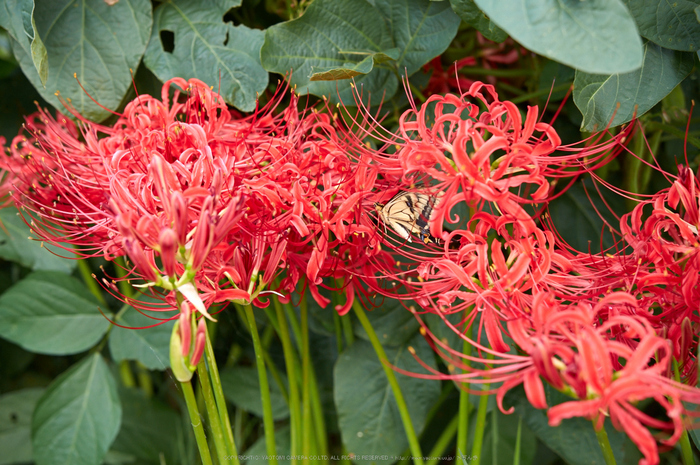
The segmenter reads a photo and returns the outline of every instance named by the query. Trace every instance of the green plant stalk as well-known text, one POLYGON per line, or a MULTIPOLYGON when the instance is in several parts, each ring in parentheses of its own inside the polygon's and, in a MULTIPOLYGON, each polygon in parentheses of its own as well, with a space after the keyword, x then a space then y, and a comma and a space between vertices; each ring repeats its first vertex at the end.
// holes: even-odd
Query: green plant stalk
MULTIPOLYGON (((683 462, 684 465, 693 465, 695 464, 693 451, 688 434, 687 430, 684 430, 679 440, 681 446, 681 450, 683 462)), ((674 357, 673 362, 674 377, 677 382, 681 382, 680 373, 678 363, 674 357)))
POLYGON ((491 443, 492 453, 492 457, 493 463, 499 463, 498 458, 498 420, 497 411, 493 410, 491 413, 491 435, 492 439, 491 443))
POLYGON ((415 464, 423 465, 422 453, 408 410, 406 403, 395 375, 389 364, 386 354, 372 326, 364 311, 356 299, 353 304, 353 309, 366 333, 368 334, 371 343, 377 355, 386 375, 396 401, 413 458, 415 464))
POLYGON ((516 440, 514 448, 514 454, 513 465, 520 465, 521 445, 522 421, 522 417, 519 417, 518 426, 516 436, 516 440))
POLYGON ((209 334, 208 327, 205 340, 206 341, 204 357, 209 368, 209 373, 211 379, 218 412, 218 415, 224 431, 224 438, 228 453, 232 458, 234 464, 239 464, 238 453, 234 438, 228 411, 219 373, 214 354, 213 347, 209 334))
POLYGON ((121 379, 124 386, 128 388, 132 388, 136 386, 136 381, 131 369, 130 365, 128 360, 122 360, 119 364, 119 370, 121 379))
POLYGON ((306 304, 306 300, 302 299, 300 303, 301 333, 302 375, 302 423, 303 427, 302 436, 302 454, 303 458, 302 463, 306 464, 310 463, 312 426, 311 410, 311 403, 310 399, 311 395, 309 382, 311 361, 310 362, 308 323, 308 308, 306 304))
MULTIPOLYGON (((114 263, 116 274, 119 278, 125 277, 126 273, 125 269, 126 265, 125 260, 123 256, 114 258, 114 263)), ((118 282, 118 286, 121 293, 126 297, 133 297, 134 289, 127 280, 122 280, 118 282)))
POLYGON ((197 402, 195 398, 190 380, 181 384, 187 407, 194 433, 196 441, 200 454, 202 465, 213 465, 204 429, 197 406, 197 402))
POLYGON ((225 463, 228 452, 221 423, 208 372, 206 363, 204 357, 197 366, 197 373, 205 406, 209 420, 210 427, 219 463, 221 464, 225 463))
MULTIPOLYGON (((312 400, 311 404, 319 406, 321 405, 317 387, 317 383, 313 367, 309 362, 309 370, 308 374, 310 383, 304 383, 303 369, 299 377, 302 381, 302 399, 304 399, 304 391, 310 389, 309 396, 312 400)), ((303 353, 303 342, 304 338, 298 321, 291 305, 285 305, 285 309, 298 345, 299 350, 303 353)), ((323 438, 322 446, 326 448, 323 444, 327 444, 325 434, 325 430, 322 423, 314 425, 315 424, 304 423, 302 435, 302 452, 303 450, 303 433, 309 428, 313 428, 315 432, 319 432, 323 438)), ((305 306, 305 301, 302 299, 300 306, 302 310, 305 306)), ((308 316, 307 319, 307 330, 306 335, 308 339, 308 316)), ((310 435, 312 430, 308 430, 310 435)), ((319 417, 315 417, 317 421, 319 417)))
MULTIPOLYGON (((480 465, 480 461, 482 454, 483 440, 485 432, 486 415, 487 415, 489 396, 487 395, 482 395, 479 401, 479 405, 477 411, 477 415, 474 436, 472 445, 472 449, 469 455, 474 456, 474 460, 469 465, 480 465)), ((490 385, 484 385, 483 390, 487 390, 490 385)))
POLYGON ((343 330, 344 338, 345 338, 346 346, 348 347, 352 345, 354 341, 354 334, 349 313, 341 317, 340 317, 343 330))
MULTIPOLYGON (((457 439, 457 455, 466 455, 468 451, 469 421, 469 413, 471 409, 470 396, 469 392, 465 391, 464 389, 460 389, 459 408, 458 418, 459 416, 457 439)), ((466 339, 463 343, 463 354, 468 356, 471 355, 472 346, 466 339)), ((470 362, 466 359, 462 362, 467 366, 470 362)), ((465 373, 466 369, 461 371, 465 373)))
POLYGON ((282 343, 289 386, 290 425, 291 429, 291 454, 293 458, 290 463, 294 464, 298 463, 295 457, 299 455, 300 447, 300 434, 302 429, 301 422, 301 409, 296 371, 298 366, 296 353, 290 337, 288 324, 281 305, 276 299, 273 299, 277 324, 278 334, 282 343))
POLYGON ((149 372, 147 368, 140 362, 136 362, 137 367, 136 368, 139 385, 144 393, 149 398, 153 397, 153 383, 149 372))
MULTIPOLYGON (((328 446, 327 442, 325 422, 322 405, 320 399, 320 395, 316 378, 313 366, 310 366, 310 393, 312 413, 316 436, 316 454, 326 458, 328 454, 328 446)), ((322 460, 322 463, 328 463, 328 460, 322 460)))
POLYGON ((274 430, 274 423, 270 398, 270 392, 264 360, 263 351, 253 311, 251 305, 245 305, 245 312, 253 341, 260 386, 261 398, 263 410, 263 421, 265 433, 266 447, 268 456, 270 456, 269 463, 273 465, 277 464, 274 430))
POLYGON ((477 67, 463 67, 458 70, 458 74, 471 75, 481 75, 499 77, 509 77, 530 76, 534 76, 534 71, 523 69, 489 69, 477 67))
POLYGON ((426 463, 426 465, 437 465, 441 457, 452 441, 457 432, 459 416, 454 416, 448 425, 444 429, 440 436, 431 450, 429 454, 430 459, 426 463))
POLYGON ((593 420, 593 425, 599 445, 601 449, 606 465, 616 465, 616 462, 604 425, 599 430, 595 430, 595 425, 596 419, 593 420))
POLYGON ((92 272, 90 269, 86 259, 77 260, 78 268, 84 283, 85 283, 91 293, 98 299, 99 303, 106 307, 107 304, 105 300, 100 287, 96 281, 92 272))

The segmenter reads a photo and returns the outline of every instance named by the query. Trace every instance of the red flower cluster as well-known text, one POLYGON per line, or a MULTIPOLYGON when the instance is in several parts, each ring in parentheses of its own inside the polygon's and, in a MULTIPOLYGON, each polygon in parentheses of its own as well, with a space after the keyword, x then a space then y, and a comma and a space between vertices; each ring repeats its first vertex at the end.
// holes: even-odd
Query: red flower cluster
POLYGON ((479 352, 468 357, 423 329, 436 351, 461 372, 457 374, 430 373, 425 377, 452 378, 468 383, 498 383, 499 404, 507 390, 522 383, 532 405, 547 409, 543 381, 575 399, 548 409, 551 425, 574 415, 593 419, 600 428, 606 415, 640 447, 648 464, 658 463, 657 443, 649 428, 668 433, 661 442, 675 444, 690 415, 682 402, 700 403, 695 364, 697 309, 700 304, 698 242, 700 184, 690 169, 682 168, 672 187, 643 203, 621 220, 621 238, 614 254, 596 255, 572 251, 547 223, 546 204, 555 195, 553 183, 598 169, 623 149, 632 126, 609 138, 592 138, 574 146, 564 146, 552 126, 539 120, 537 106, 522 114, 513 103, 500 101, 492 86, 476 82, 463 95, 435 95, 402 115, 397 135, 383 130, 365 107, 348 127, 328 111, 298 110, 296 95, 279 90, 268 105, 245 118, 228 109, 218 95, 198 80, 173 79, 164 86, 161 99, 141 95, 128 105, 113 128, 94 124, 75 114, 78 124, 41 111, 27 118, 26 131, 14 140, 0 166, 10 172, 14 199, 42 240, 72 244, 79 255, 128 256, 133 266, 128 277, 168 291, 172 309, 177 291, 188 301, 180 330, 182 356, 199 354, 191 348, 193 325, 189 305, 207 317, 212 304, 229 301, 264 306, 266 292, 288 299, 302 281, 322 307, 329 303, 318 288, 342 281, 347 300, 335 310, 347 313, 357 295, 378 293, 405 301, 417 313, 433 312, 479 352), (381 209, 397 192, 409 192, 395 235, 390 224, 379 225, 372 217, 376 208, 385 222, 392 217, 381 209), (668 421, 653 419, 635 406, 641 399, 653 399, 667 411, 668 421), (367 134, 384 144, 378 149, 367 141, 367 134), (459 324, 450 323, 449 313, 462 316, 459 324), (680 375, 674 381, 673 362, 678 362, 680 375), (425 241, 409 240, 417 230, 425 241))
MULTIPOLYGON (((267 106, 244 118, 228 108, 220 97, 201 81, 174 79, 164 85, 160 100, 144 94, 131 101, 112 128, 92 123, 74 112, 78 125, 63 117, 55 119, 43 110, 27 118, 25 133, 14 139, 1 166, 13 174, 14 198, 42 240, 72 244, 80 256, 102 255, 109 260, 126 254, 135 266, 128 278, 142 278, 147 285, 180 292, 201 313, 208 317, 208 308, 214 303, 230 301, 266 305, 259 297, 267 292, 282 292, 286 299, 304 275, 312 293, 324 306, 328 302, 316 291, 324 276, 350 281, 350 274, 340 261, 359 267, 367 258, 368 244, 378 239, 369 220, 359 221, 364 193, 373 186, 362 178, 342 143, 331 114, 311 110, 297 111, 297 98, 292 92, 290 101, 278 115, 273 112, 287 94, 280 89, 267 106)), ((347 311, 352 302, 353 286, 347 286, 348 304, 340 310, 347 311)))
POLYGON ((513 103, 500 101, 491 86, 476 83, 462 95, 431 96, 420 108, 414 107, 402 116, 395 154, 375 153, 380 177, 403 185, 406 190, 419 179, 436 203, 429 217, 430 233, 443 244, 423 246, 386 235, 383 245, 398 257, 399 268, 386 266, 380 272, 399 286, 372 288, 395 298, 413 300, 422 310, 411 307, 415 313, 438 313, 454 331, 480 351, 477 356, 466 356, 435 337, 424 324, 423 330, 437 352, 461 373, 446 375, 436 370, 425 377, 454 379, 468 383, 502 383, 497 390, 500 403, 507 391, 522 382, 531 405, 547 409, 543 381, 577 399, 548 409, 552 426, 573 415, 593 419, 600 428, 606 415, 638 445, 646 458, 640 463, 658 464, 657 442, 648 428, 669 432, 661 441, 668 445, 676 442, 693 414, 682 402, 700 403, 700 391, 694 388, 697 377, 695 329, 700 302, 698 244, 700 186, 690 169, 682 168, 672 187, 641 204, 621 221, 622 240, 613 254, 575 253, 550 227, 544 212, 547 201, 554 196, 551 180, 593 171, 621 151, 633 125, 605 141, 591 139, 577 147, 564 147, 552 126, 538 121, 537 107, 530 107, 524 119, 513 103), (635 406, 642 399, 653 399, 667 411, 668 421, 653 419, 635 406), (452 325, 446 315, 459 313, 461 323, 452 325), (673 362, 680 364, 681 380, 674 380, 673 362), (653 209, 649 218, 642 213, 646 205, 653 209))

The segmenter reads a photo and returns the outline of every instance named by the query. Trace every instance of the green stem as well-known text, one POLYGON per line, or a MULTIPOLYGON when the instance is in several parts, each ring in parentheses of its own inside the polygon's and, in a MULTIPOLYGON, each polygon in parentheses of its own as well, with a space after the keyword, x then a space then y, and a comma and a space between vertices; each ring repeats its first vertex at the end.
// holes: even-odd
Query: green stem
POLYGON ((443 454, 452 441, 457 431, 459 416, 454 416, 450 423, 446 426, 438 439, 429 454, 430 459, 426 463, 426 465, 436 465, 440 460, 443 454))
MULTIPOLYGON (((694 465, 695 462, 692 448, 688 434, 687 430, 684 430, 679 440, 681 446, 681 450, 683 462, 684 465, 694 465)), ((680 372, 677 360, 674 357, 673 362, 674 377, 677 382, 681 382, 680 372)))
POLYGON ((311 392, 309 379, 310 377, 310 367, 311 365, 309 347, 308 318, 308 308, 306 304, 306 300, 302 299, 300 303, 301 333, 302 374, 302 423, 303 427, 302 436, 302 454, 303 458, 302 463, 306 464, 310 463, 312 426, 311 410, 311 392))
MULTIPOLYGON (((117 277, 121 278, 125 276, 126 272, 125 268, 126 266, 125 261, 123 256, 114 258, 114 264, 115 270, 117 277)), ((128 281, 124 280, 119 280, 118 285, 119 289, 122 294, 127 297, 131 297, 133 294, 134 288, 130 285, 128 281)))
MULTIPOLYGON (((460 389, 459 408, 459 420, 457 438, 457 455, 463 456, 467 454, 468 450, 469 420, 469 413, 471 409, 470 394, 464 389, 460 389)), ((463 354, 468 356, 471 355, 472 345, 468 342, 463 340, 463 354)), ((467 366, 470 362, 466 359, 462 362, 467 366)), ((467 371, 464 369, 463 373, 467 371)))
POLYGON ((270 398, 270 394, 262 347, 253 311, 251 305, 245 305, 245 312, 253 341, 260 386, 261 398, 263 410, 263 419, 267 454, 270 456, 269 463, 275 465, 277 461, 274 431, 274 423, 270 398))
POLYGON ((202 358, 197 367, 197 372, 203 398, 209 421, 211 432, 220 465, 223 464, 228 454, 227 446, 226 445, 219 415, 211 384, 205 360, 202 358))
MULTIPOLYGON (((483 438, 484 438, 486 418, 488 407, 489 395, 481 395, 478 408, 472 448, 470 455, 474 457, 474 459, 469 465, 479 465, 482 454, 483 438)), ((487 390, 489 385, 484 385, 483 390, 487 390)))
POLYGON ((214 354, 213 348, 207 327, 206 338, 205 353, 204 357, 209 368, 209 374, 211 377, 218 413, 224 432, 224 438, 228 453, 232 458, 233 464, 239 465, 238 453, 233 434, 225 397, 223 391, 220 377, 214 354))
POLYGON ((153 397, 153 383, 149 372, 147 368, 140 362, 136 362, 136 369, 139 385, 144 393, 149 398, 153 397))
MULTIPOLYGON (((608 438, 604 425, 599 429, 601 430, 596 430, 596 436, 604 458, 606 465, 616 465, 616 461, 610 444, 608 438)), ((595 429, 595 418, 593 421, 594 431, 595 429)))
POLYGON ((372 345, 384 370, 393 393, 398 407, 415 465, 423 465, 422 453, 408 410, 406 403, 395 375, 391 368, 385 352, 373 328, 359 302, 356 299, 353 304, 353 308, 362 326, 369 337, 372 345))
POLYGON ((132 372, 131 367, 128 360, 122 360, 119 364, 119 370, 121 379, 124 386, 128 388, 132 388, 136 386, 135 378, 132 372))
POLYGON ((354 334, 352 326, 352 322, 348 313, 340 318, 343 330, 343 332, 346 344, 346 348, 352 345, 354 341, 354 334))
POLYGON ((189 381, 181 383, 181 384, 186 403, 194 432, 196 441, 200 454, 202 465, 213 465, 203 426, 192 387, 191 382, 189 381))
POLYGON ((522 426, 522 417, 519 417, 518 426, 516 436, 516 440, 514 450, 514 454, 513 465, 520 465, 521 446, 522 426))
MULTIPOLYGON (((302 360, 302 371, 299 376, 302 381, 302 417, 303 421, 302 442, 302 456, 309 456, 303 452, 305 436, 308 434, 308 446, 311 451, 313 444, 312 439, 312 433, 315 432, 318 436, 316 443, 319 446, 320 450, 327 451, 327 444, 324 421, 315 373, 309 357, 308 360, 308 377, 305 377, 303 369, 303 357, 302 360), (311 404, 314 422, 309 421, 311 415, 306 412, 306 404, 311 404)), ((306 307, 305 301, 303 298, 300 304, 300 311, 302 318, 302 323, 306 329, 303 333, 294 313, 292 306, 286 304, 285 309, 288 317, 299 348, 303 356, 305 344, 304 341, 306 339, 307 356, 309 354, 308 331, 308 311, 304 319, 304 315, 306 307)))
POLYGON ((287 321, 281 305, 277 299, 273 299, 273 303, 275 310, 278 334, 282 343, 289 386, 290 424, 291 422, 291 454, 293 458, 290 463, 297 464, 296 456, 299 456, 300 446, 300 434, 302 429, 301 422, 301 408, 296 374, 297 366, 297 356, 290 337, 287 321))
POLYGON ((91 271, 86 259, 77 260, 78 265, 78 269, 84 282, 88 288, 91 293, 98 299, 99 303, 106 307, 107 304, 105 300, 100 287, 93 275, 92 271, 91 271))

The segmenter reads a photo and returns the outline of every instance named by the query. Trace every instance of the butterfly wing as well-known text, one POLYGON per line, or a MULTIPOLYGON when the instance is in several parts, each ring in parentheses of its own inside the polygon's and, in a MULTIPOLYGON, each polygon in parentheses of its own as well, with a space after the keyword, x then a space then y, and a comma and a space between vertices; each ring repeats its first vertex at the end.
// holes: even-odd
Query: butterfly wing
POLYGON ((377 205, 377 210, 384 224, 392 228, 396 233, 407 241, 412 243, 411 234, 416 235, 425 243, 436 240, 429 234, 429 222, 440 199, 440 195, 436 196, 424 193, 408 192, 400 192, 391 199, 384 205, 377 205))

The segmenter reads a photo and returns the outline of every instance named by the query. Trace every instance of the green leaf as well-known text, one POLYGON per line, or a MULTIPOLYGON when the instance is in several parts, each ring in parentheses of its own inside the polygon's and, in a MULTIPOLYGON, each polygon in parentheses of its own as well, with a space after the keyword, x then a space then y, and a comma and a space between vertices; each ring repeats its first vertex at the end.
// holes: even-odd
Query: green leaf
POLYGON ((118 391, 123 411, 121 427, 119 433, 111 447, 110 452, 119 452, 130 459, 127 463, 135 462, 153 464, 167 463, 171 465, 186 463, 186 445, 183 440, 190 431, 184 431, 179 415, 172 409, 154 399, 148 399, 141 390, 123 388, 118 391))
POLYGON ((50 246, 46 247, 44 243, 30 238, 31 232, 24 220, 20 217, 16 208, 12 207, 0 209, 0 221, 2 225, 0 229, 0 258, 15 262, 35 270, 48 270, 69 273, 76 267, 76 261, 62 256, 72 255, 67 251, 50 246))
MULTIPOLYGON (((420 326, 414 315, 404 307, 404 303, 397 299, 386 299, 380 307, 375 308, 368 310, 367 315, 380 341, 383 346, 396 346, 401 345, 414 336, 420 326)), ((369 342, 369 337, 359 322, 360 321, 354 320, 354 331, 357 336, 369 342)))
MULTIPOLYGON (((235 366, 231 368, 226 369, 221 372, 221 380, 224 393, 226 398, 237 406, 262 418, 263 413, 259 382, 257 371, 256 367, 235 366)), ((289 411, 288 406, 278 384, 268 370, 268 378, 270 389, 270 395, 273 418, 277 420, 283 419, 289 417, 289 411)), ((287 382, 286 377, 281 373, 280 374, 287 388, 287 382)))
POLYGON ((584 117, 581 129, 587 131, 601 130, 607 126, 613 127, 629 121, 644 114, 669 93, 691 72, 694 64, 693 54, 669 50, 647 41, 643 46, 644 56, 642 69, 625 74, 597 75, 577 71, 574 82, 574 101, 584 117))
POLYGON ((339 66, 330 67, 329 69, 325 70, 321 67, 317 67, 309 79, 309 81, 332 81, 345 79, 349 79, 362 74, 367 74, 372 70, 374 62, 373 56, 369 56, 357 63, 349 63, 339 66))
MULTIPOLYGON (((563 420, 557 428, 549 426, 546 411, 534 408, 529 403, 521 386, 508 392, 504 402, 504 407, 515 406, 515 412, 538 438, 568 463, 572 465, 602 465, 606 463, 604 459, 591 422, 580 417, 563 420)), ((639 451, 624 433, 617 431, 606 421, 606 431, 613 451, 618 464, 636 464, 640 457, 639 451)), ((552 406, 572 399, 553 389, 549 385, 545 385, 545 391, 548 405, 552 406)))
POLYGON ((264 37, 264 32, 241 25, 237 26, 223 22, 222 18, 229 9, 240 6, 241 0, 218 0, 214 2, 203 2, 195 0, 172 0, 161 3, 155 10, 153 31, 144 59, 146 66, 163 82, 175 77, 196 78, 205 82, 218 90, 226 102, 244 111, 252 111, 255 107, 257 94, 266 88, 269 76, 260 63, 260 51, 264 37), (168 33, 174 35, 172 44, 165 41, 168 33))
POLYGON ((463 21, 477 30, 488 39, 497 42, 502 42, 508 37, 507 33, 490 20, 479 8, 476 4, 474 0, 450 0, 452 7, 455 12, 463 21))
POLYGON ((6 29, 10 35, 23 50, 26 55, 30 56, 40 80, 43 87, 46 83, 49 71, 47 51, 42 41, 37 32, 34 16, 34 0, 5 0, 2 6, 0 6, 0 26, 6 29))
POLYGON ((30 388, 11 392, 0 396, 0 448, 3 452, 0 456, 0 465, 5 465, 19 463, 32 462, 31 431, 31 423, 32 413, 38 400, 45 390, 41 388, 30 388))
MULTIPOLYGON (((615 217, 608 211, 608 207, 600 200, 599 195, 594 186, 587 182, 585 190, 581 183, 576 183, 561 196, 549 203, 549 211, 555 228, 565 241, 578 251, 586 253, 590 250, 594 253, 600 253, 600 246, 601 232, 605 230, 603 237, 603 247, 607 249, 613 245, 613 240, 603 220, 601 214, 609 224, 615 225, 615 217), (591 205, 591 199, 595 201, 591 205)), ((621 198, 614 196, 609 196, 606 200, 608 204, 617 207, 616 210, 623 210, 624 206, 620 205, 621 198)))
POLYGON ((55 355, 62 355, 78 353, 86 350, 96 344, 109 328, 110 323, 98 310, 98 303, 94 296, 86 290, 85 285, 73 277, 57 272, 34 272, 12 287, 0 296, 0 335, 30 351, 55 355))
POLYGON ((152 370, 164 370, 170 367, 169 348, 171 334, 174 321, 168 321, 158 324, 164 319, 174 315, 171 313, 147 312, 148 317, 131 307, 123 313, 119 314, 115 322, 128 328, 115 326, 112 330, 109 337, 109 346, 112 357, 116 362, 124 360, 135 360, 152 370), (156 324, 158 326, 148 327, 156 324))
POLYGON ((114 378, 98 352, 87 357, 59 376, 48 388, 36 406, 32 421, 32 444, 34 452, 34 459, 37 465, 50 464, 95 465, 100 463, 119 430, 122 412, 114 378))
MULTIPOLYGON (((403 425, 395 399, 381 364, 370 343, 358 340, 340 356, 334 370, 335 384, 335 399, 338 416, 338 422, 344 445, 348 452, 360 455, 389 455, 389 460, 377 460, 373 463, 393 463, 392 456, 399 455, 408 447, 403 425)), ((409 411, 413 426, 419 436, 424 427, 427 414, 440 395, 440 385, 438 381, 420 379, 399 374, 397 378, 409 411)), ((421 335, 416 335, 409 343, 399 347, 385 347, 389 362, 393 365, 412 372, 425 373, 425 369, 421 367, 407 350, 410 344, 415 350, 418 357, 430 366, 435 368, 434 354, 421 335)), ((356 458, 355 463, 371 463, 369 461, 356 458)))
POLYGON ((405 72, 409 77, 420 69, 424 64, 445 51, 456 34, 460 23, 460 19, 451 8, 448 2, 432 2, 425 0, 371 0, 370 2, 379 10, 387 25, 394 44, 401 51, 397 60, 398 71, 402 76, 405 72))
POLYGON ((60 92, 61 98, 69 100, 72 106, 86 118, 101 121, 111 114, 99 105, 116 110, 132 83, 131 69, 136 68, 144 52, 151 30, 151 3, 146 0, 121 0, 110 7, 104 0, 38 0, 34 18, 39 35, 43 39, 48 55, 48 78, 44 87, 29 53, 17 43, 13 42, 13 51, 25 74, 37 89, 44 99, 60 110, 66 110, 55 93, 60 92), (85 89, 81 89, 76 77, 85 89))
POLYGON ((282 74, 292 71, 290 83, 301 94, 309 93, 320 96, 327 95, 336 103, 340 92, 343 102, 353 102, 351 82, 327 82, 310 80, 315 73, 323 73, 333 69, 351 68, 358 73, 355 85, 364 85, 364 91, 380 96, 386 88, 386 98, 390 98, 398 87, 397 77, 387 69, 379 69, 367 75, 374 68, 373 62, 366 59, 377 53, 385 52, 395 47, 388 29, 378 10, 364 0, 354 0, 339 2, 332 0, 315 0, 300 18, 275 25, 266 30, 264 44, 261 50, 262 65, 266 70, 282 74))
POLYGON ((698 6, 697 0, 682 0, 650 2, 643 0, 623 0, 628 7, 637 24, 641 36, 665 48, 682 51, 698 51, 700 43, 700 27, 695 11, 698 6))
POLYGON ((517 41, 530 50, 580 70, 592 73, 625 73, 639 68, 642 63, 642 45, 635 23, 628 10, 620 0, 594 0, 563 2, 555 0, 516 0, 509 2, 507 9, 501 0, 474 0, 480 9, 517 41))

